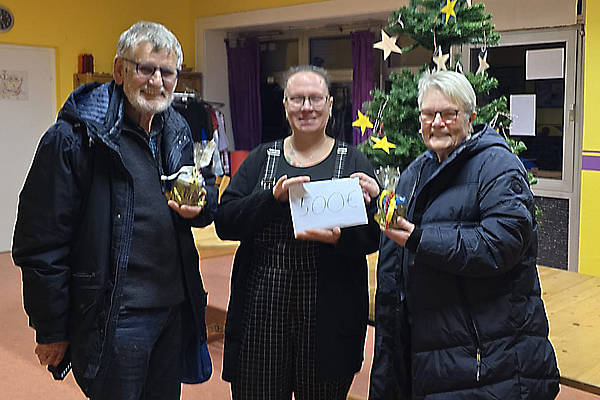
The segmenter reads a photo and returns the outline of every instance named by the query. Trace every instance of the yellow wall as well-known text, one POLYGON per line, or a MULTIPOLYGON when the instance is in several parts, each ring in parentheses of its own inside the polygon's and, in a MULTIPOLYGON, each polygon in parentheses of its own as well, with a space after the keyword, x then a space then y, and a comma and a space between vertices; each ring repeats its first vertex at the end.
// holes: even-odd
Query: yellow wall
MULTIPOLYGON (((600 12, 600 1, 594 0, 586 2, 586 24, 584 72, 583 150, 585 155, 600 158, 600 134, 598 130, 600 123, 600 114, 597 110, 600 106, 600 80, 596 77, 600 71, 600 20, 598 16, 600 12)), ((600 238, 600 203, 598 199, 598 188, 600 188, 600 171, 583 170, 581 178, 581 190, 579 268, 578 272, 600 276, 600 251, 598 251, 598 238, 600 238)))
POLYGON ((73 75, 77 70, 78 55, 82 53, 93 53, 96 72, 111 72, 116 46, 120 33, 138 20, 149 20, 164 24, 177 36, 183 48, 185 65, 194 69, 195 51, 195 17, 205 16, 306 3, 320 0, 262 0, 250 2, 246 0, 216 1, 180 0, 171 3, 160 0, 107 0, 100 2, 93 2, 70 0, 56 0, 44 3, 37 0, 2 0, 2 4, 11 10, 15 17, 15 24, 12 30, 7 33, 0 34, 0 43, 47 47, 55 48, 57 83, 57 102, 59 109, 73 89, 73 75))
POLYGON ((208 2, 204 1, 199 1, 194 5, 194 9, 196 17, 204 17, 225 14, 254 10, 288 6, 323 1, 325 0, 256 0, 252 1, 244 0, 229 0, 227 1, 212 1, 208 2))
POLYGON ((57 83, 57 102, 59 109, 73 89, 73 74, 77 71, 78 55, 83 52, 93 54, 96 72, 112 72, 112 63, 120 33, 139 20, 149 20, 161 23, 173 31, 181 43, 184 53, 184 64, 194 68, 195 47, 194 17, 192 13, 192 4, 195 0, 180 0, 171 3, 160 0, 107 0, 100 2, 95 2, 68 0, 56 0, 49 2, 42 2, 38 0, 2 0, 1 3, 12 11, 15 17, 15 23, 13 29, 7 33, 0 34, 0 43, 48 47, 55 48, 57 83))

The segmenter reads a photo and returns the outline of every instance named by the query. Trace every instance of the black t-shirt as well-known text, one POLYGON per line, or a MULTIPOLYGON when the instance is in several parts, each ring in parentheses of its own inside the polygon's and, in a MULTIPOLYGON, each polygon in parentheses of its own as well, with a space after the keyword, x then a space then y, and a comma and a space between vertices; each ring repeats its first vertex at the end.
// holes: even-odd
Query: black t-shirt
POLYGON ((290 165, 285 158, 282 156, 276 172, 276 182, 282 175, 287 175, 288 178, 300 176, 310 176, 311 181, 326 180, 331 179, 334 173, 336 156, 337 142, 336 142, 327 158, 315 165, 307 167, 298 167, 290 165))

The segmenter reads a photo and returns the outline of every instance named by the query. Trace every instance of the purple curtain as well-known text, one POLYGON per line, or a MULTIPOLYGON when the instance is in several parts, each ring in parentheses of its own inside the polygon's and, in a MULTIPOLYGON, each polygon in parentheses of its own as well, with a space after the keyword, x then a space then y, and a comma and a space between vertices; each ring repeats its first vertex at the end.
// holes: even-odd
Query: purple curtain
MULTIPOLYGON (((356 120, 358 116, 357 110, 362 110, 362 104, 367 101, 371 100, 370 92, 374 87, 373 56, 373 44, 374 40, 373 35, 370 31, 359 31, 351 33, 352 58, 353 70, 352 105, 352 121, 356 120)), ((371 133, 369 129, 365 130, 365 136, 361 135, 361 131, 359 127, 353 127, 353 144, 356 145, 366 140, 371 133)))
POLYGON ((229 87, 229 97, 235 150, 251 150, 261 143, 261 115, 259 43, 257 39, 248 38, 243 40, 238 40, 235 46, 230 46, 229 40, 226 40, 229 87))

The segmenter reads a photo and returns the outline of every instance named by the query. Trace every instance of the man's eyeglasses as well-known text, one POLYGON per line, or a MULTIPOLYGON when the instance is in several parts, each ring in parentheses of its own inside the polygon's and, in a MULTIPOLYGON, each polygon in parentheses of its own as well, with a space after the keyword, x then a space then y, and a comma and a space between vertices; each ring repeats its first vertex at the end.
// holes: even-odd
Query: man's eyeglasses
POLYGON ((456 109, 451 109, 449 110, 436 111, 422 110, 420 112, 420 116, 421 122, 427 124, 431 124, 435 119, 438 113, 444 123, 449 124, 455 122, 460 111, 456 109))
POLYGON ((313 110, 317 111, 321 111, 324 107, 326 103, 329 98, 329 95, 326 96, 317 95, 313 96, 297 96, 285 97, 285 100, 291 110, 296 111, 302 108, 302 107, 308 99, 309 104, 313 110))
POLYGON ((151 63, 145 62, 141 62, 139 63, 133 60, 125 58, 121 58, 125 61, 135 64, 137 74, 145 78, 149 78, 155 74, 159 69, 163 82, 174 83, 179 76, 180 70, 176 69, 172 69, 167 67, 158 66, 151 63))

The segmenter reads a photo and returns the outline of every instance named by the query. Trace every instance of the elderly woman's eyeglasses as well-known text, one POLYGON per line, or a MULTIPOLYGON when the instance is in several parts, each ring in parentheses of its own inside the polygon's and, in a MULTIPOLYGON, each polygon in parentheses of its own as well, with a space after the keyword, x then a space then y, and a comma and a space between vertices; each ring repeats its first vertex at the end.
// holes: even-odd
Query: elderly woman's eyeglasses
POLYGON ((145 78, 149 78, 155 74, 157 70, 159 70, 163 81, 163 83, 168 83, 173 84, 178 77, 180 72, 178 69, 173 69, 166 67, 158 66, 151 63, 145 62, 141 62, 139 63, 133 60, 125 58, 121 58, 125 61, 135 64, 137 74, 145 78))
POLYGON ((321 111, 324 107, 326 103, 329 98, 329 95, 326 96, 317 95, 313 96, 297 96, 285 97, 285 100, 290 110, 296 111, 302 108, 302 107, 308 99, 309 104, 313 110, 317 111, 321 111))
POLYGON ((439 114, 441 118, 444 123, 449 124, 455 122, 460 111, 456 109, 451 109, 449 110, 436 111, 424 110, 420 110, 420 116, 421 122, 427 124, 431 124, 435 119, 438 114, 439 114))

